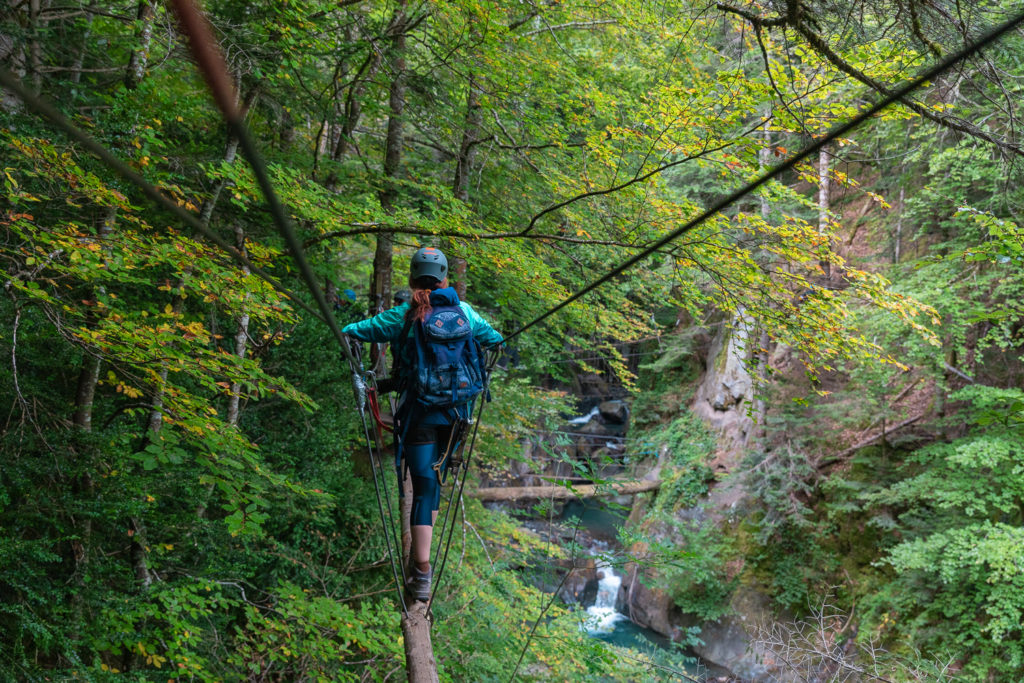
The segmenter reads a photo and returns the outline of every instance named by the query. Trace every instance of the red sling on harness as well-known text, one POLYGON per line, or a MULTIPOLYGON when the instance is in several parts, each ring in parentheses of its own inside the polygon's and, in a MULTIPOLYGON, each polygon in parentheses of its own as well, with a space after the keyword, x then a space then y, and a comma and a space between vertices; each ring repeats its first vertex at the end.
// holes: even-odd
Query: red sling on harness
POLYGON ((387 424, 382 420, 376 388, 374 387, 367 387, 367 398, 371 413, 379 428, 392 432, 394 431, 393 426, 387 424))

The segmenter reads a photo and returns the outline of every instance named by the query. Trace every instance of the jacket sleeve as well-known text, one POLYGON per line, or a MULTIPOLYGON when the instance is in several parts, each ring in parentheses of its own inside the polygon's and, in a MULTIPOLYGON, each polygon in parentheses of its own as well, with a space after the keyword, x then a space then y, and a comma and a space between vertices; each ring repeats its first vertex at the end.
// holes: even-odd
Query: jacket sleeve
POLYGON ((409 304, 404 304, 384 311, 371 318, 349 324, 342 328, 342 332, 359 340, 369 342, 394 342, 401 333, 404 325, 404 316, 409 304))
POLYGON ((473 334, 483 346, 489 347, 503 343, 503 336, 497 331, 473 309, 471 305, 466 302, 462 302, 463 308, 473 328, 473 334))

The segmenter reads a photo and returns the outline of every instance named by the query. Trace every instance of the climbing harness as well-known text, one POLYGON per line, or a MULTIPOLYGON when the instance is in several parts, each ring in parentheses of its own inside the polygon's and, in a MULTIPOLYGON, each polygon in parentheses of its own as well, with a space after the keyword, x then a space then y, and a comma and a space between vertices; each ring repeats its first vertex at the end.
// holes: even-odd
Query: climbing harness
MULTIPOLYGON (((207 82, 232 134, 238 141, 269 207, 271 215, 316 303, 315 309, 249 261, 247 257, 218 236, 194 216, 164 196, 162 192, 29 90, 6 68, 0 67, 0 84, 96 156, 121 176, 140 189, 147 197, 222 249, 230 257, 243 264, 296 304, 327 324, 339 343, 353 373, 354 390, 374 473, 374 481, 382 524, 392 533, 386 536, 389 557, 403 611, 408 615, 403 593, 404 569, 399 561, 397 569, 391 540, 397 540, 386 482, 377 480, 382 448, 381 422, 371 433, 366 417, 366 401, 376 402, 374 379, 367 380, 325 299, 286 212, 271 184, 266 164, 256 148, 236 104, 229 71, 209 25, 190 0, 174 0, 172 4, 186 34, 202 75, 207 82), (385 514, 384 497, 389 503, 385 514)), ((892 103, 902 100, 910 93, 1001 37, 1024 22, 1024 13, 1019 13, 955 53, 951 54, 893 90, 851 119, 833 129, 782 163, 715 203, 702 213, 576 292, 506 337, 507 342, 633 266, 771 180, 786 172, 837 138, 842 137, 892 103)), ((458 478, 458 497, 460 501, 485 399, 481 400, 458 478)), ((440 566, 427 608, 429 612, 448 554, 451 537, 448 533, 440 566)), ((454 483, 445 515, 446 524, 455 496, 454 483)), ((490 367, 484 380, 486 386, 490 378, 490 367)))
POLYGON ((438 460, 432 467, 436 474, 440 483, 444 483, 446 470, 445 466, 448 462, 448 469, 454 468, 457 472, 462 463, 463 440, 470 422, 467 418, 458 417, 452 425, 449 431, 449 437, 446 445, 438 460))

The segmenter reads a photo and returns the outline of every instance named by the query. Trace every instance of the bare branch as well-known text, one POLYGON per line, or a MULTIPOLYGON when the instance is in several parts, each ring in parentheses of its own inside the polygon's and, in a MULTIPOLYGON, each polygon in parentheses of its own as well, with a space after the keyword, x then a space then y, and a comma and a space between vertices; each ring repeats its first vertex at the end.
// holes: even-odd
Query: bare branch
POLYGON ((721 145, 711 148, 705 148, 696 154, 664 164, 642 175, 636 175, 631 179, 620 184, 599 190, 595 190, 580 194, 547 207, 537 214, 533 216, 528 225, 516 236, 526 236, 533 228, 539 219, 552 212, 565 207, 583 199, 610 194, 621 190, 634 184, 646 181, 650 178, 680 164, 700 158, 734 145, 732 140, 721 145))
POLYGON ((785 16, 769 17, 764 17, 750 13, 746 10, 721 2, 715 4, 718 9, 726 12, 738 15, 753 25, 758 28, 767 27, 784 26, 787 22, 789 18, 785 16))
MULTIPOLYGON (((765 18, 729 4, 720 2, 715 5, 718 9, 741 17, 752 24, 756 31, 764 27, 790 27, 800 35, 822 57, 840 71, 887 97, 892 96, 894 90, 854 67, 833 50, 826 40, 808 25, 800 0, 792 0, 788 5, 789 11, 786 16, 765 18)), ((962 119, 940 115, 911 97, 907 96, 898 99, 902 104, 918 115, 949 129, 986 141, 1002 149, 1024 157, 1024 149, 1017 143, 997 137, 962 119)))
POLYGON ((412 226, 405 227, 396 225, 376 222, 372 223, 346 223, 353 229, 334 231, 306 240, 303 246, 307 248, 321 242, 334 239, 342 239, 363 234, 377 234, 386 232, 396 234, 460 238, 474 240, 487 240, 513 238, 523 238, 588 245, 613 246, 627 248, 641 248, 645 245, 615 240, 603 240, 548 233, 533 233, 526 236, 520 232, 488 233, 479 234, 469 233, 459 230, 438 230, 412 226))

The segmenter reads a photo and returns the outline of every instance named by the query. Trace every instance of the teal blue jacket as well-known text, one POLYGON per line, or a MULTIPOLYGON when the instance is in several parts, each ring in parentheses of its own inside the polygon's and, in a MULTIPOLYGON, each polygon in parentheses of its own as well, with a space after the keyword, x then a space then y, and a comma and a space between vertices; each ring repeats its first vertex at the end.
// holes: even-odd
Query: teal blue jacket
MULTIPOLYGON (((398 342, 405 323, 405 315, 409 308, 408 302, 379 313, 371 318, 347 325, 342 329, 343 333, 362 341, 381 343, 385 342, 392 343, 398 342)), ((459 304, 472 326, 474 337, 485 347, 496 345, 503 342, 503 337, 466 302, 460 302, 459 304)))

